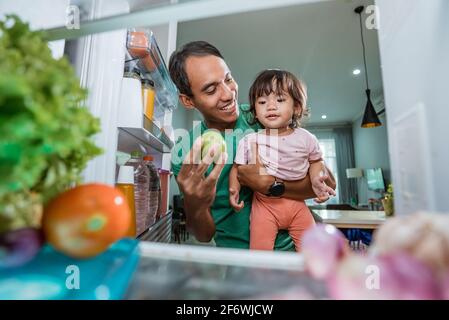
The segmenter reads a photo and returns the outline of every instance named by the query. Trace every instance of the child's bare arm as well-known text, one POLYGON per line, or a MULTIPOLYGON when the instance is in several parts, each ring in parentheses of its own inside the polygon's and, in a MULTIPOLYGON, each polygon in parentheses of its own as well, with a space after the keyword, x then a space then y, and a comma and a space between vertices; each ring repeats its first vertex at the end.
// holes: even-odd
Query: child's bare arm
POLYGON ((241 187, 240 183, 239 183, 237 175, 238 173, 238 165, 234 164, 232 168, 231 169, 229 177, 229 200, 231 205, 234 209, 235 211, 239 211, 243 208, 244 204, 243 200, 242 202, 241 200, 239 204, 239 194, 241 187))
POLYGON ((233 189, 240 190, 241 187, 239 182, 238 179, 238 170, 237 172, 238 165, 234 163, 230 171, 229 178, 229 189, 233 189))
POLYGON ((310 163, 309 171, 310 179, 312 180, 316 177, 322 175, 326 172, 325 165, 324 167, 324 162, 320 160, 321 161, 314 161, 310 163))
POLYGON ((315 199, 316 202, 320 203, 324 202, 328 200, 330 195, 336 195, 335 191, 329 186, 325 182, 328 177, 327 171, 323 161, 315 161, 310 164, 309 173, 312 186, 314 191, 317 196, 315 199))

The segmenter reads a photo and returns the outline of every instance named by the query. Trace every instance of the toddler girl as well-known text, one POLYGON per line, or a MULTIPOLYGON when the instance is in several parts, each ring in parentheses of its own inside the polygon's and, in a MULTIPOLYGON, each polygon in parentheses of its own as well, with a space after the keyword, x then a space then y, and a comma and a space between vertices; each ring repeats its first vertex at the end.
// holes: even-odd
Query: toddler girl
POLYGON ((238 212, 243 206, 243 202, 239 202, 240 183, 237 178, 237 166, 247 164, 258 157, 265 168, 267 174, 275 177, 273 185, 277 191, 267 195, 255 192, 253 198, 250 220, 250 249, 273 250, 274 242, 278 231, 284 229, 288 231, 295 244, 296 250, 300 252, 303 233, 315 223, 310 211, 304 202, 280 197, 283 191, 283 181, 302 180, 309 172, 313 190, 317 196, 316 201, 323 202, 327 200, 330 195, 335 195, 334 191, 324 183, 325 176, 321 174, 326 172, 318 142, 315 136, 306 130, 299 127, 299 121, 307 111, 306 104, 307 96, 305 86, 290 72, 279 70, 265 70, 258 75, 250 90, 250 111, 254 120, 264 128, 256 133, 250 133, 239 142, 233 167, 230 174, 230 205, 238 212), (257 150, 258 155, 252 155, 252 150, 257 150), (251 148, 254 144, 258 148, 251 148))

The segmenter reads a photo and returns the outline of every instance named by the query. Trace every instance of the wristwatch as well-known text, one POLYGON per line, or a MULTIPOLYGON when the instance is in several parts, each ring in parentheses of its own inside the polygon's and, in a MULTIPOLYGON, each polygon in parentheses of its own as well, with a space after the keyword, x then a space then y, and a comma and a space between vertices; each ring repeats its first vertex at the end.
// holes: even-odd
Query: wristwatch
POLYGON ((270 187, 267 196, 274 197, 279 197, 283 195, 285 191, 285 186, 283 182, 278 180, 277 179, 275 176, 275 180, 273 183, 270 187))

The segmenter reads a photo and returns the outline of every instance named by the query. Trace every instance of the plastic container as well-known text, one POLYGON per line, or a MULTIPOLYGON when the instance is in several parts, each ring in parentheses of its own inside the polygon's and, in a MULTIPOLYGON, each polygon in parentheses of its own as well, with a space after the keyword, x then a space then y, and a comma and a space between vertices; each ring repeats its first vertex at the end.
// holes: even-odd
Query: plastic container
POLYGON ((135 201, 136 223, 136 234, 137 236, 143 233, 146 229, 146 220, 149 213, 149 196, 148 192, 149 188, 149 182, 150 178, 148 168, 144 163, 142 158, 142 154, 139 150, 131 153, 131 158, 127 164, 134 167, 134 197, 135 201))
POLYGON ((128 32, 127 45, 128 51, 132 57, 140 59, 146 70, 150 72, 157 70, 161 62, 160 61, 158 54, 155 50, 152 50, 154 46, 152 33, 150 32, 132 30, 128 32))
POLYGON ((79 259, 71 258, 57 251, 51 246, 46 244, 34 259, 22 266, 5 270, 0 270, 0 300, 114 300, 125 299, 130 284, 136 271, 140 257, 139 241, 135 239, 125 238, 114 243, 103 253, 88 259, 79 259), (79 287, 74 287, 75 283, 79 283, 79 287))
POLYGON ((142 81, 142 94, 144 113, 147 118, 151 120, 153 120, 154 113, 155 99, 155 94, 154 83, 152 80, 144 79, 142 81))
POLYGON ((134 168, 131 166, 120 166, 119 171, 116 187, 121 190, 124 194, 127 201, 132 214, 132 219, 130 227, 127 236, 134 238, 136 237, 136 219, 134 185, 134 168))
POLYGON ((143 31, 135 31, 133 30, 128 32, 127 46, 128 50, 128 51, 133 58, 143 58, 149 55, 149 39, 147 33, 143 31))
POLYGON ((129 78, 124 77, 122 80, 121 90, 118 105, 119 103, 118 120, 118 127, 125 128, 142 128, 145 119, 143 110, 142 97, 142 92, 141 79, 129 78))
POLYGON ((144 157, 144 161, 149 171, 150 177, 149 190, 148 188, 149 198, 149 212, 146 223, 148 228, 149 227, 154 224, 158 218, 159 207, 161 200, 161 190, 159 174, 157 169, 153 163, 153 157, 149 155, 144 157))

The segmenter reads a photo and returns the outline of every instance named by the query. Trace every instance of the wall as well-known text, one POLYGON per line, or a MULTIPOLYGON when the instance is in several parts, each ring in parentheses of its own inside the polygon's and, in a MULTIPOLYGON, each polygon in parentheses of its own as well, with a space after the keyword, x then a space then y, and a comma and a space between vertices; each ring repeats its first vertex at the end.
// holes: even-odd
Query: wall
POLYGON ((376 0, 380 14, 380 22, 379 39, 387 116, 389 120, 388 127, 388 135, 391 147, 391 165, 395 190, 395 208, 397 214, 408 214, 421 210, 429 210, 443 212, 449 212, 447 201, 447 181, 449 181, 449 151, 447 140, 449 129, 447 121, 449 114, 447 102, 449 63, 449 19, 447 19, 449 10, 449 0, 435 0, 431 1, 419 0, 410 1, 402 0, 376 0))
MULTIPOLYGON (((362 116, 353 123, 353 136, 356 167, 364 169, 373 168, 382 168, 382 169, 386 183, 391 182, 390 163, 388 149, 387 122, 385 116, 379 116, 381 123, 382 121, 382 126, 375 128, 361 128, 362 116)), ((368 189, 365 176, 358 180, 358 190, 359 204, 367 204, 369 198, 378 198, 382 195, 368 189)))

